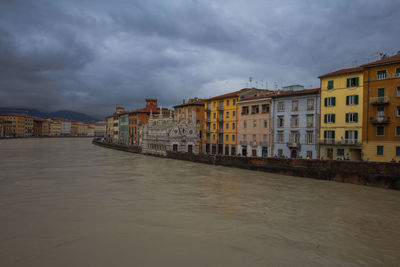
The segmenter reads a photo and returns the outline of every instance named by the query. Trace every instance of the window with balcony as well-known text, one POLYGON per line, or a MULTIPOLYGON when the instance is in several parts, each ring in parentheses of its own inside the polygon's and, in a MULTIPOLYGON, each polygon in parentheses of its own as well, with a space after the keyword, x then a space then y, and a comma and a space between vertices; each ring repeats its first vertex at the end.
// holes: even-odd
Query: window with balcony
POLYGON ((314 99, 307 99, 307 110, 313 110, 314 108, 314 99))
POLYGON ((269 113, 269 105, 267 104, 263 104, 262 107, 262 112, 263 114, 268 113, 269 113))
POLYGON ((327 106, 335 106, 336 102, 336 98, 334 97, 328 97, 324 99, 324 105, 327 106))
POLYGON ((384 126, 377 126, 377 136, 384 136, 384 126))
POLYGON ((299 144, 300 142, 300 133, 297 131, 291 131, 289 138, 289 143, 294 144, 299 144))
POLYGON ((383 146, 377 146, 377 155, 379 156, 383 156, 384 154, 384 150, 383 146))
POLYGON ((255 105, 251 106, 251 114, 258 114, 259 112, 259 105, 255 105))
POLYGON ((354 87, 360 86, 359 85, 359 79, 358 77, 354 77, 352 78, 348 78, 347 81, 347 88, 354 87))
POLYGON ((377 71, 377 79, 380 80, 386 79, 386 70, 380 70, 382 71, 377 71))
POLYGON ((324 117, 324 123, 335 123, 335 114, 325 114, 324 117))
POLYGON ((346 96, 346 105, 356 105, 360 102, 357 100, 359 100, 359 96, 357 95, 348 95, 350 96, 346 96))
POLYGON ((283 112, 285 109, 284 103, 285 102, 281 101, 277 103, 277 111, 279 112, 283 112))
POLYGON ((358 131, 354 130, 346 130, 345 133, 345 143, 348 144, 354 144, 358 142, 358 131))
POLYGON ((307 131, 306 134, 306 144, 313 144, 314 142, 314 132, 312 131, 307 131))
POLYGON ((311 128, 314 127, 314 115, 312 114, 310 114, 306 116, 306 126, 307 128, 311 128))
POLYGON ((278 116, 278 122, 277 120, 278 126, 279 127, 284 127, 284 116, 278 116))
POLYGON ((298 115, 293 115, 292 114, 291 119, 290 123, 291 121, 291 126, 292 128, 296 128, 299 127, 299 122, 298 115))
POLYGON ((335 131, 331 130, 328 130, 324 131, 324 137, 325 143, 333 143, 335 139, 335 131))
POLYGON ((348 123, 353 123, 358 122, 358 113, 346 113, 345 116, 345 121, 348 123))
POLYGON ((249 107, 247 106, 243 106, 242 109, 242 115, 248 115, 249 113, 249 107))
POLYGON ((329 90, 334 88, 334 81, 333 80, 329 80, 327 84, 327 89, 329 90))
POLYGON ((298 111, 298 100, 293 100, 292 103, 292 111, 298 111))

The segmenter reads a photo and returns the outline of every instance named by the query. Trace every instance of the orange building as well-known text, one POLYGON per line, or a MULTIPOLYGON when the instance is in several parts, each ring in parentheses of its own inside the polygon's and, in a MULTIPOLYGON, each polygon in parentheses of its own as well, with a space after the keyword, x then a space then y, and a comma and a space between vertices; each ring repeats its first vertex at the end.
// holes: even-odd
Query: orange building
POLYGON ((0 119, 0 137, 7 137, 12 135, 12 122, 4 119, 0 119))
POLYGON ((189 99, 186 103, 183 99, 183 103, 179 105, 174 106, 174 109, 175 119, 179 121, 181 120, 185 120, 189 121, 196 120, 196 126, 199 130, 200 136, 199 151, 202 151, 202 131, 204 128, 204 100, 196 97, 197 98, 189 99))
POLYGON ((34 136, 43 136, 43 123, 47 120, 38 117, 34 117, 34 125, 33 129, 34 133, 34 136))
POLYGON ((400 51, 396 55, 389 57, 385 57, 377 61, 363 65, 364 81, 364 98, 363 113, 365 114, 363 122, 363 137, 364 141, 363 148, 363 160, 382 161, 400 160, 400 51))
POLYGON ((0 113, 0 119, 6 120, 11 122, 11 136, 32 136, 33 134, 33 117, 30 116, 25 114, 7 113, 0 113))

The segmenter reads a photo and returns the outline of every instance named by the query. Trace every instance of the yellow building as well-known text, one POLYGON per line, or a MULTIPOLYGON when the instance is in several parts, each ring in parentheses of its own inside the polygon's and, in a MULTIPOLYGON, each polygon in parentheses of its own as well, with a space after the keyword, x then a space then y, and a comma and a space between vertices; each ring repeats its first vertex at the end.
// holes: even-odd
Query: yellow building
POLYGON ((361 67, 343 69, 320 76, 321 90, 321 112, 320 135, 320 155, 321 159, 341 159, 360 160, 362 153, 363 127, 363 71, 361 67))
POLYGON ((237 103, 241 97, 254 96, 265 92, 265 90, 245 88, 241 90, 209 98, 204 100, 204 117, 205 121, 203 135, 203 152, 210 154, 215 154, 236 155, 237 146, 238 118, 238 107, 237 103))
POLYGON ((61 122, 58 120, 47 119, 47 120, 49 123, 49 135, 52 136, 61 136, 61 122))
POLYGON ((199 151, 202 151, 203 138, 202 132, 204 128, 204 103, 203 99, 195 98, 192 99, 190 99, 186 102, 185 103, 185 99, 182 104, 174 106, 174 114, 175 118, 179 121, 181 120, 185 120, 189 121, 196 120, 196 125, 200 132, 199 151))
POLYGON ((33 130, 33 117, 24 114, 8 113, 0 113, 0 119, 3 119, 11 122, 11 133, 9 133, 13 136, 33 136, 34 131, 33 130))

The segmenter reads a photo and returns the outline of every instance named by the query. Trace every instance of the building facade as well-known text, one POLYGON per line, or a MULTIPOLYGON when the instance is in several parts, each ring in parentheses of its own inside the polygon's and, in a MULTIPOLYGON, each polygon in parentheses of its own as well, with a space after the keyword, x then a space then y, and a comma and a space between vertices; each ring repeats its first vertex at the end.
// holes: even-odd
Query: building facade
POLYGON ((391 57, 385 57, 380 60, 367 64, 363 65, 364 89, 364 119, 363 138, 364 142, 363 147, 363 160, 387 162, 394 160, 400 162, 400 52, 391 57))
POLYGON ((70 136, 71 134, 71 121, 63 119, 60 119, 61 125, 61 135, 64 136, 70 136))
POLYGON ((106 122, 100 121, 102 122, 96 122, 94 125, 94 136, 99 137, 105 137, 106 135, 106 122))
POLYGON ((118 143, 119 133, 119 115, 124 112, 125 112, 125 109, 122 107, 116 107, 116 111, 113 114, 106 117, 107 124, 106 125, 106 141, 112 143, 118 143))
POLYGON ((30 116, 25 114, 9 113, 0 113, 0 119, 6 120, 11 122, 11 136, 17 137, 28 136, 33 136, 34 133, 33 128, 34 126, 33 117, 30 116))
POLYGON ((12 122, 8 120, 2 119, 0 117, 0 137, 8 137, 12 136, 12 122))
POLYGON ((320 104, 320 88, 314 89, 295 90, 283 91, 278 91, 272 98, 273 135, 273 156, 279 157, 313 159, 319 158, 319 148, 318 144, 319 136, 320 104))
POLYGON ((174 113, 175 119, 179 121, 184 120, 191 122, 193 120, 195 121, 196 125, 196 127, 200 129, 199 134, 199 150, 202 151, 202 146, 203 140, 202 135, 202 131, 204 128, 204 103, 203 99, 199 99, 198 97, 190 99, 186 102, 184 99, 182 104, 174 106, 174 113))
POLYGON ((144 124, 139 127, 139 143, 142 148, 142 152, 151 154, 166 155, 167 151, 184 152, 192 153, 196 154, 199 153, 199 130, 196 126, 196 122, 192 121, 191 122, 184 120, 178 121, 173 119, 172 113, 167 117, 162 114, 153 116, 151 112, 148 123, 144 124))
POLYGON ((362 152, 363 126, 363 72, 361 67, 343 69, 320 76, 321 92, 321 117, 320 140, 320 153, 321 159, 337 159, 360 160, 362 152))
POLYGON ((119 132, 118 143, 121 144, 125 145, 129 145, 129 112, 124 112, 120 114, 119 115, 119 132))
POLYGON ((238 155, 258 157, 266 157, 271 156, 272 152, 271 109, 271 95, 274 93, 269 93, 261 95, 249 97, 239 100, 238 105, 239 115, 238 124, 238 142, 237 151, 238 155))

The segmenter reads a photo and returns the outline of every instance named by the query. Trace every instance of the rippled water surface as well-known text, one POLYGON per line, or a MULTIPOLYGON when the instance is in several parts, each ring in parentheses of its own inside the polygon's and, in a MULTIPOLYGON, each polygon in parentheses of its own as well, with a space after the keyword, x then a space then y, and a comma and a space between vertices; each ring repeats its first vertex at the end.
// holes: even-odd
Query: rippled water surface
POLYGON ((236 266, 400 266, 400 192, 354 185, 308 179, 145 156, 107 149, 92 145, 89 139, 62 138, 56 139, 34 139, 0 140, 0 266, 236 266))

